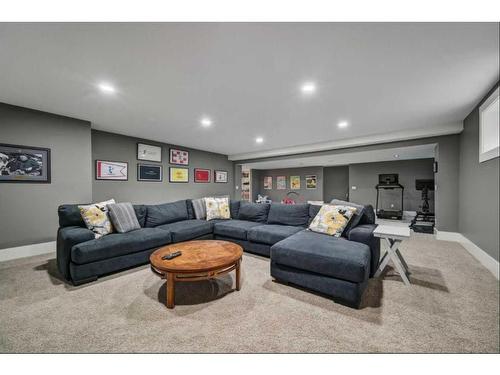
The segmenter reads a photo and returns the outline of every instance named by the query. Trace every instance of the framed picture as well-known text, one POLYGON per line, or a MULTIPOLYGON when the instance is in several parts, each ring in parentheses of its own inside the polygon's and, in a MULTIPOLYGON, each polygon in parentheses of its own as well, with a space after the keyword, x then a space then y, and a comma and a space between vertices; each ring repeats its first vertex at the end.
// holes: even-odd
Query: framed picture
POLYGON ((187 168, 171 167, 169 167, 169 182, 178 183, 188 183, 189 181, 189 169, 187 168))
POLYGON ((128 163, 126 162, 107 161, 101 160, 96 160, 96 180, 105 180, 128 181, 128 163))
POLYGON ((137 172, 137 180, 140 181, 161 182, 162 180, 162 166, 160 165, 142 164, 138 164, 137 167, 138 167, 137 172))
POLYGON ((306 189, 316 189, 317 187, 317 176, 315 175, 309 175, 307 176, 306 177, 306 189))
POLYGON ((272 188, 272 176, 265 176, 264 179, 264 190, 271 190, 272 188))
POLYGON ((293 190, 300 190, 301 188, 300 176, 290 176, 290 188, 293 190))
POLYGON ((228 181, 228 171, 216 170, 214 172, 214 182, 217 183, 227 183, 228 181))
POLYGON ((209 169, 194 168, 194 182, 197 183, 209 183, 210 181, 211 170, 209 169))
POLYGON ((170 148, 172 149, 169 150, 170 156, 169 162, 170 164, 183 165, 189 165, 189 152, 187 151, 175 149, 170 148))
POLYGON ((276 181, 277 179, 277 190, 286 190, 286 176, 277 176, 276 181))
POLYGON ((51 183, 50 149, 35 147, 4 144, 0 144, 0 182, 39 183, 51 183))
POLYGON ((141 143, 137 143, 137 160, 151 161, 156 162, 161 162, 162 160, 162 148, 159 146, 150 145, 141 143))

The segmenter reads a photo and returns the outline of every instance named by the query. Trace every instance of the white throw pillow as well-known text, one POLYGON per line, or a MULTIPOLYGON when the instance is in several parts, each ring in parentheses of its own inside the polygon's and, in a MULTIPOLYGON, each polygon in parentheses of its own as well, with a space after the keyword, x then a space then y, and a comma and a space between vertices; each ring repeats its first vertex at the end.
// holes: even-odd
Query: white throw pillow
POLYGON ((315 232, 331 235, 336 237, 340 237, 351 219, 356 212, 356 208, 348 206, 334 205, 324 204, 321 208, 310 224, 308 229, 315 232))
POLYGON ((110 199, 110 200, 102 202, 92 204, 88 205, 84 205, 78 206, 80 210, 81 215, 88 229, 92 231, 96 239, 113 232, 113 227, 110 220, 109 215, 109 211, 107 205, 116 203, 114 199, 110 199))
POLYGON ((221 219, 230 219, 229 198, 216 198, 211 197, 205 198, 206 214, 206 220, 221 219))

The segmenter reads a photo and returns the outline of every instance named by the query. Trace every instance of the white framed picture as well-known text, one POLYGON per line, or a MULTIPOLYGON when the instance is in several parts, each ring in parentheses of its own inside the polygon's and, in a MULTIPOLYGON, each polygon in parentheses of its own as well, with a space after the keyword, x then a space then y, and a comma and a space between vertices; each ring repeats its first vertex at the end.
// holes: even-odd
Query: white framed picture
POLYGON ((214 173, 214 182, 217 183, 227 183, 228 181, 228 173, 227 171, 219 170, 215 170, 214 173))
POLYGON ((137 143, 137 159, 140 160, 157 162, 161 162, 162 160, 162 150, 160 146, 157 146, 140 143, 137 143))

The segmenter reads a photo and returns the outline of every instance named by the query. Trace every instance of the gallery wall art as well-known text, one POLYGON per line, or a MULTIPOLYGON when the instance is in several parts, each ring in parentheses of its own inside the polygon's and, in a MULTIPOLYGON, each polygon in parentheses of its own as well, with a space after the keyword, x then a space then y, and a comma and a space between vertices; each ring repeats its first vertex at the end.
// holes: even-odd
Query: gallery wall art
POLYGON ((272 176, 265 176, 264 179, 264 190, 271 190, 272 188, 272 176))
POLYGON ((209 183, 210 181, 211 170, 209 169, 194 168, 194 182, 199 183, 209 183))
POLYGON ((305 177, 306 181, 306 189, 316 189, 317 187, 317 176, 315 175, 309 175, 305 177))
POLYGON ((138 164, 137 176, 137 180, 140 181, 161 182, 163 180, 162 171, 162 166, 160 165, 144 164, 138 164))
POLYGON ((214 173, 214 182, 219 183, 227 183, 228 181, 228 173, 227 171, 219 170, 215 170, 214 173))
POLYGON ((140 160, 146 161, 161 162, 162 160, 162 148, 159 146, 150 145, 141 143, 137 143, 137 159, 140 160))
POLYGON ((286 190, 286 176, 277 176, 276 181, 277 179, 277 190, 286 190))
POLYGON ((37 147, 4 144, 0 144, 0 182, 25 183, 51 183, 50 149, 37 147))
POLYGON ((189 181, 189 169, 187 168, 175 167, 170 167, 169 170, 169 182, 178 183, 188 183, 189 181))
POLYGON ((300 190, 301 188, 300 176, 290 176, 290 188, 293 190, 300 190))
POLYGON ((96 160, 96 180, 104 180, 127 181, 128 179, 128 162, 109 161, 101 160, 96 160))
POLYGON ((169 150, 170 156, 169 160, 170 164, 183 165, 189 165, 189 152, 187 151, 172 148, 169 150))

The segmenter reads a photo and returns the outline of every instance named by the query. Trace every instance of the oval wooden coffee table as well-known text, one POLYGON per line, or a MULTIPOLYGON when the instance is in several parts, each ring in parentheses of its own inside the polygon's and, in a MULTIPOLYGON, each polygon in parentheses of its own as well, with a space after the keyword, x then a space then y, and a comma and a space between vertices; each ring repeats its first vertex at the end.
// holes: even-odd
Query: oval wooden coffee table
POLYGON ((167 293, 166 304, 167 308, 173 308, 175 304, 175 283, 179 282, 208 280, 227 273, 233 270, 236 270, 236 290, 240 290, 240 268, 243 252, 242 247, 231 242, 215 240, 195 240, 168 245, 160 248, 151 254, 150 259, 152 269, 166 279, 166 289, 167 293), (181 250, 183 254, 170 260, 163 260, 162 257, 168 254, 181 250))

